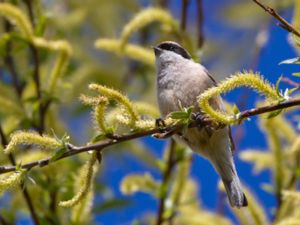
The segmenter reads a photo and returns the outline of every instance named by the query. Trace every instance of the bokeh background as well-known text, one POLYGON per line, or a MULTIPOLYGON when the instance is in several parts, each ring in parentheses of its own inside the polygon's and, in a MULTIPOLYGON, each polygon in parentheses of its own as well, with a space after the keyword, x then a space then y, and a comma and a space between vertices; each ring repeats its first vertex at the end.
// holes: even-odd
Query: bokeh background
MULTIPOLYGON (((177 0, 170 1, 148 0, 87 0, 83 1, 73 0, 63 1, 34 1, 37 14, 42 15, 46 23, 44 37, 69 40, 74 50, 61 87, 65 91, 57 93, 61 103, 54 106, 59 118, 52 127, 59 136, 67 132, 71 137, 72 143, 79 145, 85 144, 95 132, 93 126, 90 109, 79 102, 78 98, 81 93, 87 93, 88 83, 96 82, 121 90, 134 100, 143 101, 156 105, 155 84, 155 68, 137 61, 94 47, 94 42, 99 38, 118 38, 123 28, 135 14, 146 8, 155 6, 165 8, 180 22, 183 1, 177 0)), ((251 1, 247 0, 202 1, 204 22, 202 28, 204 40, 202 49, 197 49, 199 26, 197 18, 199 12, 197 0, 188 0, 186 31, 193 44, 195 58, 208 69, 215 79, 219 81, 238 71, 248 70, 259 71, 270 83, 275 83, 281 75, 288 77, 299 83, 299 78, 291 75, 299 70, 299 65, 278 65, 285 59, 297 57, 297 52, 287 31, 277 25, 277 21, 251 1)), ((104 152, 102 164, 100 165, 95 184, 95 198, 93 202, 93 224, 138 224, 139 219, 148 214, 155 214, 158 206, 158 200, 151 195, 140 192, 127 196, 120 191, 120 183, 127 174, 148 172, 156 179, 161 179, 161 174, 144 153, 148 152, 157 158, 161 158, 168 141, 145 137, 133 143, 127 143, 110 148, 104 152)), ((262 204, 269 219, 273 217, 276 206, 276 199, 265 184, 270 184, 273 175, 269 169, 254 174, 254 164, 239 159, 240 152, 250 149, 268 150, 268 141, 257 116, 233 128, 233 135, 236 145, 235 159, 238 172, 244 185, 250 189, 262 204)), ((218 188, 219 178, 210 163, 194 153, 192 161, 190 175, 199 184, 197 194, 203 208, 230 218, 235 224, 239 223, 226 202, 226 197, 218 188)), ((159 23, 152 23, 134 34, 128 42, 141 45, 149 49, 161 41, 175 39, 159 23)), ((223 97, 227 102, 236 104, 241 111, 255 106, 262 97, 246 88, 238 88, 223 97)), ((281 16, 292 22, 294 12, 294 0, 270 0, 264 2, 277 9, 281 16)), ((5 214, 12 207, 10 194, 5 194, 0 201, 0 212, 5 214)), ((283 115, 293 125, 298 135, 299 110, 283 115)), ((67 168, 72 170, 61 171, 67 177, 76 176, 76 167, 80 162, 80 157, 67 168)), ((16 224, 32 224, 26 212, 21 211, 18 215, 16 224)), ((51 63, 41 65, 41 71, 46 73, 51 63)), ((292 87, 283 82, 279 85, 282 90, 292 87)), ((42 53, 48 59, 53 62, 53 56, 42 53)), ((35 174, 40 173, 37 168, 35 174)))

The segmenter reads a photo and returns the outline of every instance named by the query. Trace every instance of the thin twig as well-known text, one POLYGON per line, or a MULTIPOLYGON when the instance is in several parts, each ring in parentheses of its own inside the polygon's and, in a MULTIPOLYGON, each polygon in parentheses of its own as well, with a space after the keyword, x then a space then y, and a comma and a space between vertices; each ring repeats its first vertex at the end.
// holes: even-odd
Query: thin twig
POLYGON ((31 23, 34 28, 35 25, 34 16, 32 4, 32 0, 24 0, 25 4, 26 4, 30 20, 31 23))
POLYGON ((204 43, 204 38, 203 25, 204 17, 203 2, 202 0, 198 0, 196 1, 197 7, 197 30, 198 44, 198 48, 202 48, 204 43))
MULTIPOLYGON (((40 134, 44 132, 45 126, 45 118, 46 110, 44 110, 44 104, 42 100, 42 94, 40 76, 40 61, 38 49, 31 43, 29 43, 29 48, 32 56, 33 66, 34 67, 33 72, 33 79, 35 84, 36 90, 36 95, 39 102, 39 124, 36 125, 36 128, 40 134)), ((26 5, 32 26, 33 27, 35 27, 34 17, 32 4, 32 0, 25 0, 25 5, 26 5)))
POLYGON ((293 99, 291 100, 290 100, 277 104, 266 106, 261 107, 248 110, 246 110, 240 113, 239 117, 240 119, 244 119, 249 117, 261 114, 274 111, 281 109, 287 108, 295 106, 300 105, 300 99, 293 99))
MULTIPOLYGON (((15 90, 18 97, 20 98, 22 93, 22 88, 19 82, 19 76, 18 76, 14 60, 11 53, 12 51, 12 44, 10 40, 7 41, 5 48, 5 53, 4 60, 10 72, 15 90)), ((4 28, 6 33, 12 32, 11 31, 12 27, 8 20, 4 20, 4 28)))
POLYGON ((0 215, 0 225, 11 225, 4 217, 0 215))
MULTIPOLYGON (((68 151, 63 154, 54 161, 56 161, 82 153, 87 152, 93 150, 99 151, 103 151, 106 147, 114 145, 127 141, 132 140, 143 137, 152 135, 158 133, 168 133, 172 131, 180 132, 186 125, 179 123, 177 124, 168 126, 164 128, 158 127, 147 130, 141 131, 135 133, 115 136, 117 135, 112 136, 111 139, 107 139, 96 143, 84 146, 75 146, 71 144, 67 144, 68 151)), ((298 99, 293 99, 277 104, 255 108, 248 110, 242 111, 240 114, 239 119, 245 119, 249 117, 261 114, 278 110, 295 106, 300 105, 300 98, 298 99)), ((43 167, 47 165, 52 162, 52 157, 41 160, 35 161, 22 165, 22 169, 30 169, 37 166, 43 167)), ((0 166, 0 174, 11 172, 16 170, 16 166, 0 166)), ((199 126, 196 121, 192 121, 188 127, 191 128, 199 126)))
POLYGON ((188 15, 188 10, 189 0, 182 0, 181 15, 181 22, 180 24, 181 30, 185 31, 186 30, 186 26, 188 15))
MULTIPOLYGON (((40 224, 39 221, 37 214, 35 210, 31 199, 28 191, 24 183, 21 183, 20 186, 20 188, 22 191, 23 196, 28 207, 33 220, 35 225, 39 225, 40 224)), ((0 126, 0 131, 1 143, 4 148, 8 143, 5 135, 3 131, 2 126, 0 126)), ((11 154, 8 155, 10 161, 13 166, 11 166, 16 168, 16 162, 14 156, 11 154)))
POLYGON ((264 4, 257 0, 253 0, 253 2, 254 2, 262 8, 268 13, 272 16, 279 21, 280 24, 278 25, 289 32, 293 33, 294 34, 299 37, 300 37, 300 33, 293 25, 288 22, 282 17, 272 8, 264 4))
MULTIPOLYGON (((39 130, 38 128, 39 133, 43 133, 44 127, 44 116, 41 116, 42 110, 42 100, 40 80, 39 69, 39 61, 38 52, 35 46, 29 43, 29 47, 31 51, 33 59, 34 67, 34 69, 33 78, 36 85, 36 90, 38 99, 40 103, 39 109, 40 113, 40 123, 39 130)), ((34 224, 36 225, 40 225, 39 219, 38 217, 32 201, 29 193, 24 183, 21 183, 20 186, 23 196, 28 207, 34 224)), ((10 69, 16 91, 20 99, 22 90, 20 89, 19 84, 17 80, 17 76, 13 61, 12 61, 8 59, 6 62, 10 69)), ((34 23, 32 3, 31 0, 26 0, 25 3, 26 4, 28 9, 31 22, 33 27, 34 27, 34 23)), ((8 155, 9 159, 12 165, 16 167, 16 162, 14 156, 11 154, 8 155)), ((3 147, 5 148, 6 144, 5 144, 7 141, 3 132, 1 128, 2 137, 1 135, 3 147)), ((8 53, 10 53, 10 50, 8 45, 7 48, 8 53)))
POLYGON ((167 8, 169 4, 169 0, 160 0, 159 3, 162 8, 167 8))
POLYGON ((298 83, 294 81, 287 77, 282 77, 281 81, 294 87, 298 89, 300 88, 300 83, 298 83))
POLYGON ((176 145, 174 140, 172 139, 171 139, 169 148, 167 153, 166 164, 167 166, 163 174, 163 176, 161 186, 162 192, 159 201, 158 211, 157 213, 155 225, 161 225, 164 221, 164 217, 163 217, 165 209, 166 202, 168 194, 168 189, 167 189, 170 178, 173 170, 176 165, 176 162, 174 158, 175 156, 175 147, 176 145))

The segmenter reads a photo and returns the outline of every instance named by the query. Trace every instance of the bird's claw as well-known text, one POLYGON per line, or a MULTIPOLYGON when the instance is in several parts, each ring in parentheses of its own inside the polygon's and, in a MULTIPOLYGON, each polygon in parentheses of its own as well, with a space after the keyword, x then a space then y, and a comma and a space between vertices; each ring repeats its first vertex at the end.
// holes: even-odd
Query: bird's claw
POLYGON ((155 121, 156 128, 157 127, 165 127, 166 126, 165 121, 161 118, 157 118, 155 121))
POLYGON ((191 119, 195 121, 197 125, 198 128, 202 129, 204 128, 207 132, 207 133, 211 134, 216 130, 224 128, 226 126, 225 124, 214 121, 212 118, 207 115, 200 112, 196 112, 191 114, 191 119))

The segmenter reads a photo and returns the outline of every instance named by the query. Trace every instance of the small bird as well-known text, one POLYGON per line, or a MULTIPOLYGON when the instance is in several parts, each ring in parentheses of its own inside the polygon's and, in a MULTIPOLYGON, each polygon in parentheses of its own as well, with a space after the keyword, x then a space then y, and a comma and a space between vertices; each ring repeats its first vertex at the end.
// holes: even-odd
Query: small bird
MULTIPOLYGON (((203 66, 193 61, 189 53, 181 46, 177 42, 165 41, 154 47, 154 51, 156 60, 157 78, 157 94, 158 102, 162 117, 166 117, 170 112, 179 111, 184 107, 188 107, 193 106, 193 112, 196 117, 203 116, 197 101, 197 97, 207 89, 217 84, 213 78, 203 66)), ((193 150, 194 152, 199 153, 211 162, 223 181, 228 197, 231 206, 240 208, 248 205, 246 197, 242 190, 233 159, 234 144, 232 139, 230 127, 226 126, 221 129, 212 130, 208 132, 209 129, 205 129, 200 127, 190 128, 182 131, 182 133, 173 136, 176 141, 183 143, 193 150)), ((211 98, 210 103, 215 110, 223 110, 223 105, 221 97, 211 98)))

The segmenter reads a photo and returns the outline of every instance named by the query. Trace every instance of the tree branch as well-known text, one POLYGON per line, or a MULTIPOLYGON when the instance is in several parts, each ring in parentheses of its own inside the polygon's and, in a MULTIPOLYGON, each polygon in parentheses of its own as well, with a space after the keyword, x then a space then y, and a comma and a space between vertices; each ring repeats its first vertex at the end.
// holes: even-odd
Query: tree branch
POLYGON ((300 105, 300 98, 298 99, 293 99, 277 104, 255 108, 248 110, 246 110, 240 113, 239 117, 240 119, 244 119, 249 117, 261 114, 278 110, 295 106, 300 105))
MULTIPOLYGON (((182 123, 177 123, 177 124, 164 127, 165 128, 158 127, 147 130, 141 131, 134 133, 122 135, 112 135, 107 139, 96 143, 83 146, 75 146, 69 143, 67 145, 67 151, 55 160, 56 161, 76 155, 81 153, 90 151, 94 150, 102 152, 106 147, 111 146, 127 141, 132 140, 143 137, 158 134, 168 134, 170 133, 175 134, 181 131, 186 125, 182 123)), ((240 120, 245 119, 249 117, 261 114, 300 105, 300 98, 298 99, 293 99, 277 104, 255 108, 247 110, 240 112, 239 117, 240 120)), ((22 168, 28 170, 34 167, 38 166, 43 167, 53 162, 52 157, 36 161, 35 161, 22 165, 22 168)), ((16 170, 16 166, 0 166, 0 174, 11 172, 16 170)), ((188 126, 190 128, 196 127, 200 125, 196 121, 192 121, 188 126)))
MULTIPOLYGON (((12 49, 12 45, 11 40, 8 40, 5 47, 5 53, 4 60, 10 72, 12 79, 13 85, 15 89, 16 93, 19 98, 21 98, 22 91, 22 87, 20 84, 18 79, 19 77, 17 73, 17 72, 14 60, 11 53, 12 49)), ((4 20, 4 26, 5 32, 10 33, 12 28, 10 23, 6 20, 4 20)))
POLYGON ((182 0, 181 13, 181 20, 180 24, 181 30, 185 31, 186 30, 186 26, 187 20, 189 0, 182 0))
POLYGON ((294 81, 287 77, 282 77, 281 81, 294 87, 298 89, 300 89, 300 83, 298 83, 294 81))
POLYGON ((300 32, 292 25, 288 22, 282 17, 272 8, 264 4, 257 0, 253 0, 253 2, 254 2, 258 5, 263 9, 277 20, 278 20, 280 24, 278 25, 281 27, 289 32, 290 32, 299 37, 300 37, 300 32))
MULTIPOLYGON (((39 62, 38 51, 34 45, 30 44, 29 47, 31 51, 33 59, 34 67, 34 71, 33 78, 36 85, 36 90, 38 99, 40 103, 39 109, 40 119, 40 125, 38 128, 39 133, 43 133, 44 127, 44 117, 42 107, 42 101, 40 80, 39 69, 39 62)), ((12 78, 16 93, 20 100, 22 92, 22 88, 18 80, 18 77, 13 59, 11 55, 11 44, 9 41, 6 46, 6 53, 5 62, 10 70, 12 78)), ((19 185, 26 203, 29 209, 30 214, 35 225, 40 225, 40 222, 32 201, 29 193, 27 188, 23 182, 19 185)), ((28 9, 32 26, 34 26, 34 22, 32 4, 31 0, 26 0, 25 3, 28 9)), ((1 142, 4 148, 7 144, 6 137, 0 125, 1 142)), ((13 154, 9 154, 8 157, 12 165, 16 168, 16 162, 13 154)), ((5 31, 9 32, 11 28, 10 22, 5 22, 5 31)))
MULTIPOLYGON (((39 225, 40 224, 39 221, 37 214, 35 210, 31 199, 27 188, 26 187, 24 183, 21 183, 20 186, 20 188, 22 192, 23 196, 28 207, 33 220, 35 225, 39 225)), ((2 129, 2 126, 0 126, 0 131, 1 143, 4 148, 8 143, 5 135, 2 129)), ((16 162, 14 157, 13 154, 9 154, 8 157, 10 161, 13 166, 11 166, 16 168, 16 162)))
POLYGON ((202 0, 198 0, 196 1, 197 9, 197 28, 198 44, 198 48, 202 48, 204 43, 204 39, 203 26, 204 17, 203 8, 203 2, 202 0))
MULTIPOLYGON (((42 94, 40 78, 40 61, 38 49, 31 43, 29 43, 29 48, 32 56, 33 66, 34 67, 33 72, 33 79, 35 84, 36 90, 36 95, 39 102, 39 122, 36 126, 36 128, 40 134, 42 134, 45 128, 45 118, 46 110, 44 110, 44 104, 42 100, 42 94)), ((25 0, 25 5, 26 5, 30 20, 32 27, 35 27, 34 17, 32 4, 32 0, 25 0)))
POLYGON ((171 139, 169 148, 167 154, 166 162, 167 166, 163 174, 162 182, 161 184, 161 188, 163 191, 160 196, 158 210, 156 218, 156 225, 161 225, 164 221, 164 215, 166 200, 168 195, 168 191, 167 187, 170 180, 171 175, 173 170, 176 165, 176 160, 174 159, 175 155, 175 147, 176 145, 174 140, 172 139, 171 139))

